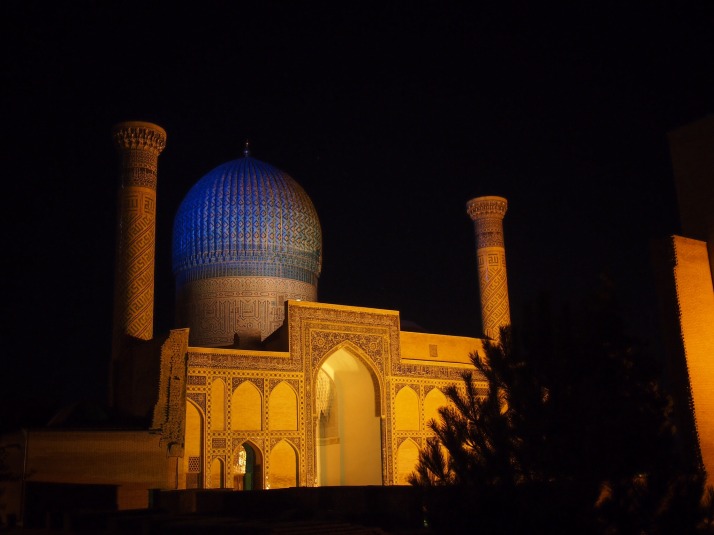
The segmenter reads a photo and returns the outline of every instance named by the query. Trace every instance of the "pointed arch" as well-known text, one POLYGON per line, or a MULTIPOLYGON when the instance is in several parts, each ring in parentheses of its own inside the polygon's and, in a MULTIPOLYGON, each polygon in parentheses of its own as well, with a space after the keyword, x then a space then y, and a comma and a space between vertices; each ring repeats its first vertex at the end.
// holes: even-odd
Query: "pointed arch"
POLYGON ((296 487, 298 484, 298 461, 297 452, 294 446, 288 441, 283 439, 278 442, 272 449, 270 453, 269 464, 269 471, 266 483, 266 488, 281 488, 296 487))
POLYGON ((396 471, 397 471, 395 484, 400 485, 405 485, 409 484, 408 477, 415 470, 419 457, 419 447, 415 441, 411 439, 406 439, 398 446, 396 457, 396 471))
POLYGON ((374 385, 375 399, 375 413, 378 417, 385 413, 384 409, 383 388, 382 374, 379 371, 372 360, 362 349, 349 340, 345 340, 324 353, 320 359, 312 374, 313 385, 317 385, 318 375, 325 362, 338 352, 345 351, 364 365, 368 371, 374 385))
POLYGON ((325 354, 313 376, 313 386, 321 390, 313 400, 315 413, 316 474, 318 485, 381 485, 383 481, 382 462, 381 393, 379 389, 380 382, 372 363, 353 344, 342 343, 325 354))
POLYGON ((418 430, 420 426, 419 398, 417 393, 410 386, 405 386, 399 390, 395 398, 394 404, 395 410, 395 428, 398 430, 418 430))
POLYGON ((198 405, 191 400, 187 398, 186 403, 185 438, 183 464, 182 469, 185 476, 184 480, 180 483, 183 488, 200 488, 203 484, 203 451, 205 424, 205 416, 198 405))
POLYGON ((270 430, 297 430, 298 422, 298 412, 297 395, 294 389, 286 382, 282 381, 272 389, 269 399, 268 426, 270 430))
POLYGON ((262 396, 255 384, 247 380, 241 383, 233 392, 231 398, 231 430, 263 430, 262 417, 263 413, 262 408, 262 396))
POLYGON ((430 420, 440 421, 440 416, 437 410, 441 407, 446 406, 450 403, 444 394, 439 388, 433 387, 424 398, 424 425, 427 426, 430 420))

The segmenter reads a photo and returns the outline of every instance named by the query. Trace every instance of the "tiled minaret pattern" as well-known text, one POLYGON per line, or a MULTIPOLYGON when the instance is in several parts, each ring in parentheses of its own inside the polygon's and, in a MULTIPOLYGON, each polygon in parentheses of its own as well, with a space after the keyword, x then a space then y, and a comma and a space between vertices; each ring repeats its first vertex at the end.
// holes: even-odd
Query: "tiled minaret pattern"
POLYGON ((467 212, 474 222, 476 238, 478 271, 483 331, 486 336, 495 340, 499 338, 499 327, 510 325, 510 308, 509 304, 503 226, 503 221, 507 208, 507 201, 504 197, 490 196, 485 196, 472 199, 467 203, 467 212))
POLYGON ((114 351, 118 351, 118 343, 122 337, 126 336, 149 341, 153 336, 156 218, 156 200, 158 156, 165 147, 166 133, 162 128, 152 123, 133 121, 117 124, 113 130, 113 138, 120 155, 120 171, 119 208, 116 247, 114 318, 114 351))

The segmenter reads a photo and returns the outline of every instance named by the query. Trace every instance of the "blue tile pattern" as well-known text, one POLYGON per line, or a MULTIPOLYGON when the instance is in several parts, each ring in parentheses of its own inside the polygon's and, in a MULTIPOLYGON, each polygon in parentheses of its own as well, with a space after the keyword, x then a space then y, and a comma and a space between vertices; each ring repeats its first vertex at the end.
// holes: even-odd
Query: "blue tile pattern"
POLYGON ((178 288, 191 281, 214 277, 265 276, 292 279, 316 285, 321 270, 322 236, 319 220, 312 202, 304 190, 292 177, 270 165, 247 156, 219 166, 208 173, 194 185, 181 203, 174 221, 172 266, 178 288))

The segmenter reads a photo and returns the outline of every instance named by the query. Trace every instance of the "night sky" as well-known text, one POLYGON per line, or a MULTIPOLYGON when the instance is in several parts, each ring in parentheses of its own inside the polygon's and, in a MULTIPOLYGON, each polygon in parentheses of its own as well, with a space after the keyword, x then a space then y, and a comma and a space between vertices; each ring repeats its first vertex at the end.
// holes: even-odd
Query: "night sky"
POLYGON ((3 251, 3 315, 0 400, 7 407, 104 397, 109 363, 118 161, 111 137, 112 125, 125 120, 153 121, 167 130, 167 147, 159 159, 156 333, 174 327, 170 248, 172 220, 181 198, 200 177, 220 164, 240 156, 248 139, 254 156, 287 172, 303 186, 316 206, 323 227, 324 263, 318 291, 320 301, 395 310, 429 332, 469 336, 481 335, 473 226, 464 208, 469 198, 499 194, 510 201, 504 225, 513 320, 542 292, 562 301, 577 299, 594 288, 602 272, 612 276, 634 333, 658 349, 656 300, 649 256, 650 241, 678 232, 678 215, 666 132, 714 112, 714 3, 706 1, 566 2, 549 10, 537 2, 492 2, 219 2, 3 1, 0 11, 3 54, 0 87, 2 97, 3 251))

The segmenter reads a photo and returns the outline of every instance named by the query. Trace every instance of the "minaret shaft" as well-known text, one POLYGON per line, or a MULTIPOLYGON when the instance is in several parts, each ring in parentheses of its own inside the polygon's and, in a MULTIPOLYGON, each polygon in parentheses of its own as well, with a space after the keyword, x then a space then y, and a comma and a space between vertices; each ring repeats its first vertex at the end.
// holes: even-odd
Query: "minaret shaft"
POLYGON ((156 224, 156 197, 158 156, 165 147, 166 133, 162 128, 149 122, 122 122, 113 128, 113 137, 120 154, 121 163, 118 202, 119 207, 116 244, 113 353, 116 357, 120 349, 121 340, 128 337, 149 341, 153 336, 154 291, 156 224))
POLYGON ((503 228, 503 221, 507 208, 507 200, 501 197, 491 196, 473 198, 467 204, 467 212, 474 222, 476 235, 477 257, 483 331, 486 336, 495 340, 499 338, 500 327, 510 325, 510 309, 508 293, 505 250, 503 228))

